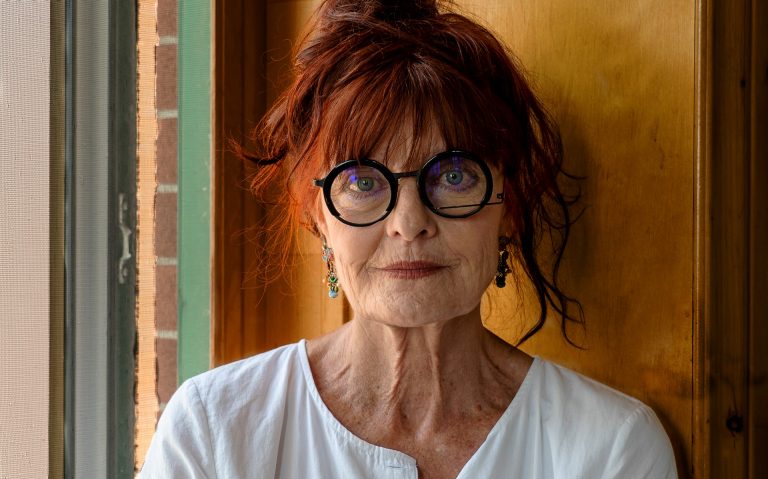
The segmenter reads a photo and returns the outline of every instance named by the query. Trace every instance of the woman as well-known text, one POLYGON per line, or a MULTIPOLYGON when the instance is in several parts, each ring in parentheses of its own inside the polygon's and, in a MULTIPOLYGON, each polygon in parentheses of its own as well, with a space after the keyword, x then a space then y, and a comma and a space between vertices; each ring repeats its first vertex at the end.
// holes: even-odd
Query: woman
POLYGON ((446 11, 435 1, 327 0, 319 10, 313 28, 297 52, 295 82, 270 111, 258 133, 263 150, 253 188, 260 193, 279 185, 284 233, 301 222, 319 236, 328 270, 328 292, 331 299, 343 291, 355 315, 353 320, 325 337, 290 345, 210 371, 184 383, 167 406, 147 456, 141 477, 424 478, 522 478, 677 477, 670 444, 654 413, 643 403, 542 359, 530 357, 482 327, 479 301, 491 281, 503 288, 510 272, 516 280, 531 282, 541 308, 537 323, 522 341, 539 331, 550 309, 558 314, 567 339, 567 324, 581 322, 579 305, 557 288, 556 271, 570 228, 569 202, 560 191, 561 145, 554 127, 504 48, 488 31, 467 18, 446 11), (539 246, 544 235, 553 239, 554 259, 548 275, 540 262, 539 246))

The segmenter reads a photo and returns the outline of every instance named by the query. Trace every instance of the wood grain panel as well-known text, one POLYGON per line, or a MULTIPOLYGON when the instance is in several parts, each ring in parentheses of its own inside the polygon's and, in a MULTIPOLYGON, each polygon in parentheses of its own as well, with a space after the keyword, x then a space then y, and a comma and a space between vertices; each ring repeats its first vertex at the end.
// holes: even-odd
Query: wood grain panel
POLYGON ((711 46, 709 77, 711 113, 710 169, 711 207, 711 276, 709 284, 710 310, 706 339, 708 350, 706 358, 709 404, 709 467, 712 477, 763 477, 768 469, 765 408, 766 390, 765 374, 768 358, 764 353, 768 340, 765 327, 766 296, 760 294, 765 291, 766 195, 768 188, 766 169, 765 103, 768 84, 768 63, 766 59, 766 30, 760 27, 765 20, 756 15, 762 7, 759 2, 743 0, 731 2, 712 2, 711 46))
MULTIPOLYGON (((292 266, 279 281, 267 287, 265 302, 266 331, 265 335, 267 347, 275 347, 295 341, 303 337, 309 338, 318 336, 337 328, 345 319, 343 294, 332 300, 327 296, 327 288, 323 282, 326 273, 325 266, 321 259, 321 242, 307 231, 300 231, 292 266)), ((272 0, 267 3, 267 38, 268 76, 267 101, 271 104, 291 81, 292 50, 304 32, 308 21, 320 2, 316 0, 278 1, 272 0)))
POLYGON ((744 192, 749 179, 748 144, 749 109, 745 75, 748 71, 748 52, 745 41, 750 31, 747 21, 748 0, 713 3, 711 93, 711 220, 712 224, 711 277, 709 286, 711 290, 709 350, 710 432, 710 474, 714 477, 746 477, 747 470, 746 439, 743 426, 747 405, 747 359, 748 277, 748 236, 749 220, 748 197, 744 192))
POLYGON ((711 203, 711 121, 712 17, 711 5, 701 2, 698 6, 698 21, 696 27, 696 42, 697 50, 695 94, 696 99, 695 112, 696 123, 694 137, 695 159, 694 175, 695 189, 694 230, 693 321, 693 387, 692 394, 693 416, 693 445, 691 465, 695 477, 709 477, 711 468, 709 449, 710 443, 710 413, 709 364, 707 360, 709 353, 708 337, 711 294, 708 284, 711 273, 711 233, 712 227, 710 219, 711 203))
MULTIPOLYGON (((232 334, 231 329, 240 330, 243 326, 242 300, 238 286, 242 278, 243 249, 234 237, 241 221, 235 214, 243 209, 243 193, 237 189, 238 179, 243 177, 243 169, 234 157, 226 152, 226 138, 232 136, 236 138, 243 138, 242 121, 245 110, 243 103, 243 58, 246 50, 243 46, 242 0, 228 0, 216 3, 216 55, 218 68, 215 85, 217 107, 215 113, 217 171, 215 189, 216 213, 215 218, 216 244, 221 246, 214 249, 217 260, 216 268, 226 268, 230 274, 219 274, 216 283, 222 294, 216 294, 214 305, 216 317, 227 317, 226 321, 216 321, 213 337, 215 351, 226 351, 235 357, 243 357, 241 335, 232 334)), ((220 359, 216 353, 213 361, 218 364, 220 359)), ((255 115, 260 112, 250 112, 255 115)))
MULTIPOLYGON (((241 133, 247 138, 249 132, 254 128, 267 106, 266 98, 267 82, 266 69, 267 61, 264 52, 266 48, 266 17, 264 13, 265 5, 263 1, 249 1, 243 1, 242 13, 244 46, 242 60, 244 67, 242 101, 255 115, 248 113, 243 116, 241 133)), ((243 357, 265 349, 264 339, 265 333, 264 323, 258 319, 263 317, 263 309, 260 305, 265 289, 259 282, 254 280, 253 266, 257 260, 257 240, 248 233, 253 224, 257 223, 263 214, 261 206, 256 203, 249 193, 237 188, 244 195, 241 221, 247 223, 241 226, 243 233, 238 236, 244 250, 243 274, 240 288, 244 312, 241 332, 243 357)), ((245 186, 241 177, 238 184, 245 186)), ((248 176, 249 170, 243 172, 248 176)))
POLYGON ((265 239, 256 228, 268 212, 248 193, 246 179, 249 171, 227 150, 229 138, 248 146, 248 135, 265 111, 290 80, 291 50, 318 1, 267 1, 221 0, 216 3, 216 119, 215 212, 213 348, 214 364, 219 365, 307 337, 313 337, 335 329, 346 318, 343 299, 331 301, 323 284, 324 266, 320 258, 320 242, 303 231, 293 266, 276 282, 265 287, 257 266, 261 258, 257 257, 265 239))
POLYGON ((216 155, 214 197, 215 204, 214 225, 215 236, 214 251, 215 258, 213 316, 213 362, 219 364, 243 356, 242 332, 244 325, 243 299, 240 289, 243 273, 244 249, 238 235, 242 222, 241 213, 244 208, 244 194, 240 186, 244 173, 243 167, 234 156, 227 152, 227 139, 231 137, 239 140, 243 138, 243 116, 249 113, 254 119, 264 112, 249 109, 243 102, 245 86, 243 81, 245 65, 243 60, 250 50, 244 40, 243 10, 244 0, 227 0, 216 3, 215 20, 216 55, 215 108, 216 155))
POLYGON ((750 274, 749 375, 749 407, 747 418, 749 470, 747 475, 752 478, 768 477, 768 426, 768 352, 768 280, 768 5, 762 0, 752 0, 751 5, 751 67, 749 83, 751 87, 751 118, 750 141, 751 145, 750 172, 750 274))
MULTIPOLYGON (((573 331, 586 347, 583 352, 566 346, 554 320, 524 348, 530 353, 548 357, 643 400, 656 410, 675 444, 682 471, 688 469, 686 458, 691 451, 692 329, 693 224, 694 40, 694 3, 659 1, 637 2, 611 1, 588 4, 563 0, 461 2, 467 9, 490 22, 490 27, 504 39, 528 71, 530 80, 560 125, 565 145, 567 169, 587 178, 582 184, 585 213, 575 228, 562 270, 565 287, 583 303, 587 322, 586 335, 573 331)), ((491 290, 488 298, 494 306, 486 323, 509 341, 518 339, 521 325, 529 323, 536 310, 523 300, 522 308, 515 290, 491 290)))

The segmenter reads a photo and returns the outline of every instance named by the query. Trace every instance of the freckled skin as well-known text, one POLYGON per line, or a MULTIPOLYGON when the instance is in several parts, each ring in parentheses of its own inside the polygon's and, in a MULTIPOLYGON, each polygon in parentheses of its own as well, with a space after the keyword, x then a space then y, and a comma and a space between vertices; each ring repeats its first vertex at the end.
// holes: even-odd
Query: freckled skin
MULTIPOLYGON (((326 336, 308 342, 310 364, 321 396, 332 412, 350 431, 370 443, 404 452, 417 460, 421 478, 454 478, 478 448, 515 395, 532 361, 529 356, 502 341, 483 327, 479 311, 481 296, 495 275, 498 256, 497 248, 503 212, 502 205, 488 206, 469 218, 451 219, 437 216, 420 202, 415 178, 401 179, 397 206, 385 220, 364 228, 350 227, 333 218, 323 204, 315 217, 319 229, 334 250, 339 283, 354 312, 354 320, 326 336), (388 265, 400 261, 426 260, 444 266, 438 272, 414 279, 395 278, 380 270, 388 265)), ((406 158, 411 142, 406 139, 389 157, 406 158)), ((433 154, 446 149, 442 140, 433 139, 433 154)), ((502 177, 495 173, 495 192, 501 191, 502 177)), ((388 165, 393 171, 402 171, 395 162, 388 165)), ((380 148, 372 158, 384 158, 380 148)))

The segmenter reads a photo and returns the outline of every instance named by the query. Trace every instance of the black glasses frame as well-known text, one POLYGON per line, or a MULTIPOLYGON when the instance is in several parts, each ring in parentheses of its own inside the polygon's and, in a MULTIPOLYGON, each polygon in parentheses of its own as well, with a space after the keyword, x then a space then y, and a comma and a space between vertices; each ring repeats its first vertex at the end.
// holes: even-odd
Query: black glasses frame
POLYGON ((481 160, 471 153, 463 150, 448 150, 431 157, 419 170, 397 173, 393 173, 383 164, 371 159, 349 160, 336 165, 323 179, 314 179, 312 184, 322 188, 325 203, 330 213, 340 221, 350 226, 361 227, 369 226, 385 219, 395 207, 398 196, 399 178, 417 177, 417 188, 422 202, 431 211, 441 217, 461 219, 478 213, 484 206, 504 203, 504 192, 498 193, 495 198, 499 201, 490 202, 493 191, 493 179, 490 169, 485 162, 481 160), (367 223, 354 223, 344 219, 334 205, 331 198, 331 186, 338 175, 350 165, 368 166, 377 170, 385 177, 389 184, 392 194, 383 216, 375 220, 367 223), (486 192, 480 203, 474 204, 443 207, 436 207, 430 200, 426 192, 425 173, 434 163, 452 156, 461 156, 477 163, 485 175, 486 183, 486 192), (459 215, 451 215, 441 210, 470 207, 475 206, 475 210, 459 215))

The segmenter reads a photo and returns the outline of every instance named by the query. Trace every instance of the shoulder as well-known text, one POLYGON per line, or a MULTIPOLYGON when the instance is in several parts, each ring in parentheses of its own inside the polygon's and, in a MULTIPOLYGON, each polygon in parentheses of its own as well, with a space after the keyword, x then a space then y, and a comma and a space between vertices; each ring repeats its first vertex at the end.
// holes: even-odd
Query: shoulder
POLYGON ((661 423, 652 409, 639 400, 569 369, 539 358, 534 397, 541 401, 541 416, 548 428, 567 451, 568 462, 575 459, 583 463, 578 466, 593 471, 595 477, 650 477, 671 478, 676 477, 675 461, 670 441, 661 423))
POLYGON ((537 370, 535 385, 537 395, 544 399, 553 413, 565 410, 573 412, 579 411, 585 413, 599 411, 602 422, 617 424, 622 422, 638 409, 647 408, 641 401, 599 382, 565 367, 543 359, 537 358, 536 363, 537 370))
POLYGON ((199 396, 199 401, 211 427, 211 433, 221 439, 237 440, 236 436, 243 433, 242 424, 249 424, 253 433, 260 434, 274 433, 271 429, 275 420, 284 416, 288 407, 295 402, 296 398, 306 393, 306 389, 299 350, 303 343, 297 343, 288 345, 216 368, 189 379, 187 391, 192 390, 199 396))
POLYGON ((281 419, 292 395, 300 394, 301 366, 298 349, 302 342, 283 347, 213 369, 185 381, 171 398, 160 418, 142 470, 142 478, 167 477, 215 477, 217 473, 228 476, 233 467, 250 464, 255 438, 262 438, 266 441, 281 435, 281 419))
POLYGON ((188 380, 190 387, 195 389, 206 406, 210 406, 214 403, 237 405, 249 401, 258 401, 266 399, 269 394, 283 390, 280 385, 295 377, 296 373, 300 371, 299 346, 303 343, 294 343, 247 358, 218 367, 200 374, 188 380))

